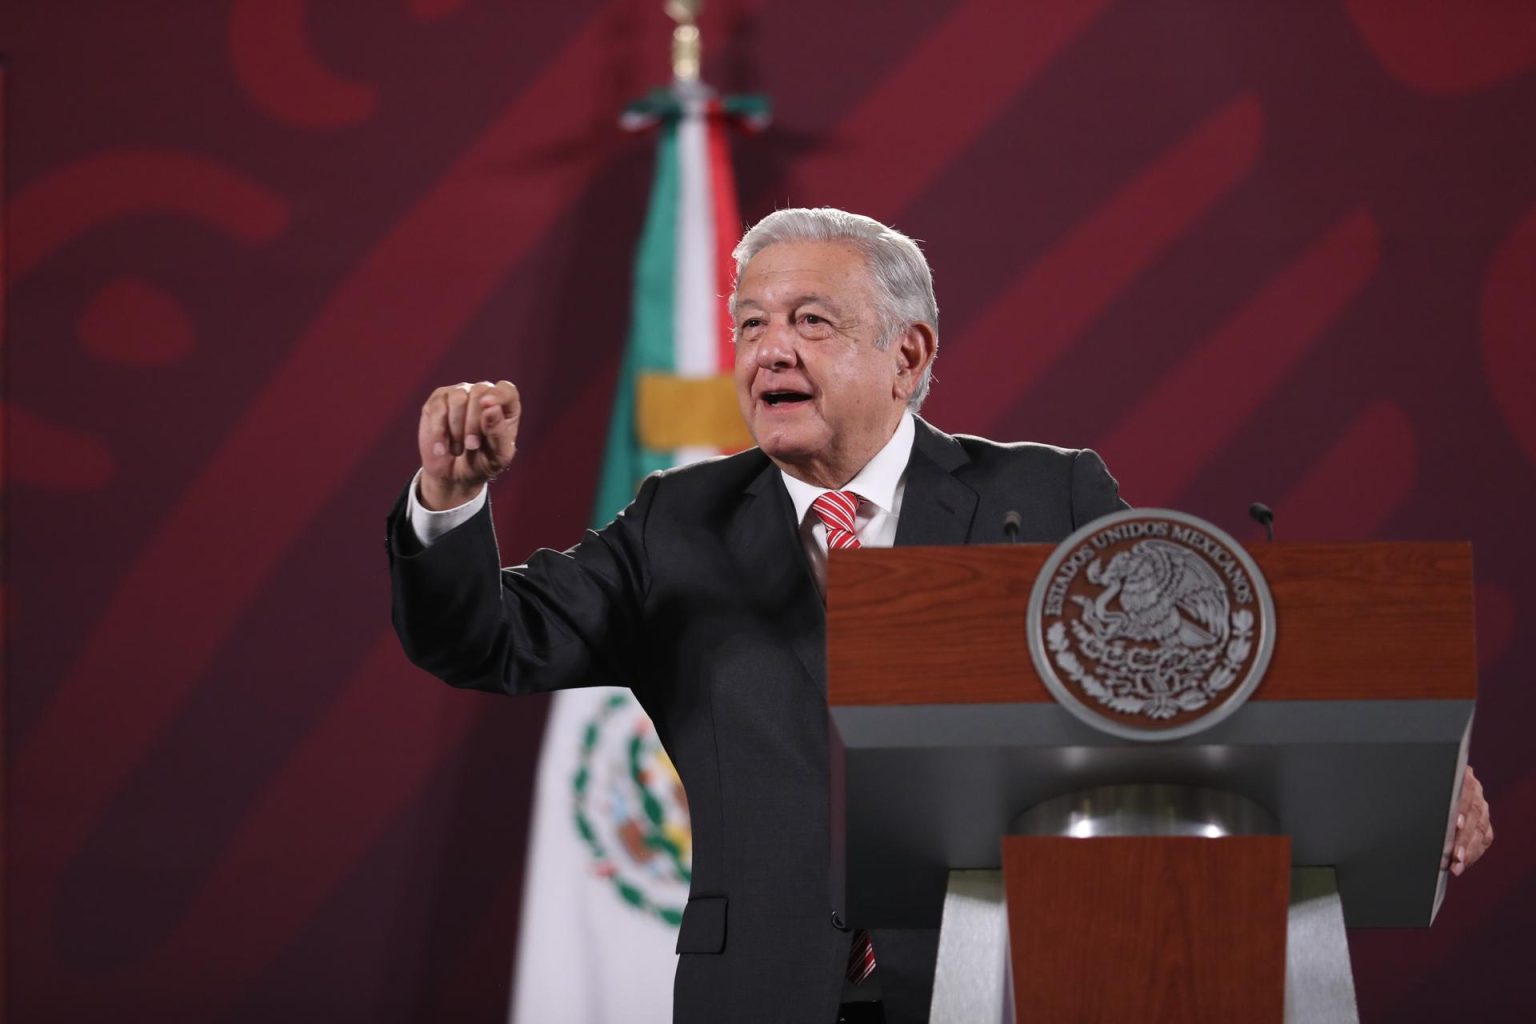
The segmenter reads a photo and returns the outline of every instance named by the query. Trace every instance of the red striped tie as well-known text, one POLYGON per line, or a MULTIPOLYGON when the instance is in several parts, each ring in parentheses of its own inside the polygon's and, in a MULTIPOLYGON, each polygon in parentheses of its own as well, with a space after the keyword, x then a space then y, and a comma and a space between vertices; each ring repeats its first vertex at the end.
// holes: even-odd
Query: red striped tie
POLYGON ((826 491, 813 500, 812 508, 819 516, 826 528, 828 550, 857 549, 860 545, 855 530, 855 521, 860 497, 851 491, 826 491))
MULTIPOLYGON (((855 531, 857 509, 861 498, 851 491, 827 491, 814 500, 812 506, 826 527, 828 550, 856 549, 861 546, 855 531)), ((846 970, 847 979, 854 984, 860 984, 869 978, 876 966, 875 955, 871 936, 868 930, 860 928, 855 931, 852 938, 846 970)))
POLYGON ((870 931, 860 928, 854 932, 845 974, 849 981, 856 985, 864 982, 871 976, 877 964, 870 931))

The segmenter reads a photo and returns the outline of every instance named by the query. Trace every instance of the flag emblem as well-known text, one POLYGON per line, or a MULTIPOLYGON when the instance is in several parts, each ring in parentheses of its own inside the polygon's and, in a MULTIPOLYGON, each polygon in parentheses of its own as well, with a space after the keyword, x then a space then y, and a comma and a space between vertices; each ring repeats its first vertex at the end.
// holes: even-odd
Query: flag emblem
POLYGON ((691 830, 683 784, 642 709, 628 694, 617 693, 602 702, 582 730, 576 770, 571 781, 576 828, 590 853, 594 873, 609 880, 618 896, 627 904, 674 927, 679 924, 691 879, 691 830))

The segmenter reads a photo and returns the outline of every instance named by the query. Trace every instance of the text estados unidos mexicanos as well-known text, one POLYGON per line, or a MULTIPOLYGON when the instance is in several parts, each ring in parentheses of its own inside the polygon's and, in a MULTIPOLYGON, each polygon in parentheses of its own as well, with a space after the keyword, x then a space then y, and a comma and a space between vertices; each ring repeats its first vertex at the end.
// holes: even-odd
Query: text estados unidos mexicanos
POLYGON ((1124 541, 1155 537, 1168 537, 1198 551, 1219 569, 1232 586, 1236 604, 1250 604, 1253 600, 1252 587, 1240 564, 1224 546, 1197 529, 1161 520, 1125 522, 1106 529, 1090 538, 1089 543, 1077 548, 1058 567, 1047 590, 1044 603, 1044 614, 1060 617, 1068 588, 1080 571, 1110 545, 1124 541))

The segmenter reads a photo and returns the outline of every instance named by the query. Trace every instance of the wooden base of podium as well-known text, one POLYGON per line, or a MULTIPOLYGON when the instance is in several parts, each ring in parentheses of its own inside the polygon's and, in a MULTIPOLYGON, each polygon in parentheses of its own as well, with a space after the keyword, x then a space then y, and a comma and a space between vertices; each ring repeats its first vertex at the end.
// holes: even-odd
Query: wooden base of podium
MULTIPOLYGON (((1014 994, 1009 961, 1008 910, 1001 870, 970 870, 949 872, 930 1020, 934 1024, 1014 1023, 1014 994)), ((1286 933, 1285 1024, 1360 1024, 1355 995, 1342 908, 1334 869, 1326 867, 1292 867, 1290 873, 1290 903, 1286 933)), ((1082 1020, 1076 1009, 1064 1019, 1082 1020)))
POLYGON ((1283 836, 1065 838, 1016 836, 1002 840, 1015 1004, 1019 1020, 1076 1021, 1281 1022, 1284 1011, 1287 912, 1290 875, 1290 841, 1283 836))

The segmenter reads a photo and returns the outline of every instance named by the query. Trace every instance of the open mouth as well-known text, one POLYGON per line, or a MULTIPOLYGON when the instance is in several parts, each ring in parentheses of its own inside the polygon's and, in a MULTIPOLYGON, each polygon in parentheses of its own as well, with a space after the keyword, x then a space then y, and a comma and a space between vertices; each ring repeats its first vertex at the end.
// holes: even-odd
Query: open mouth
POLYGON ((761 398, 766 404, 773 407, 809 401, 811 397, 808 393, 784 390, 764 392, 761 398))

